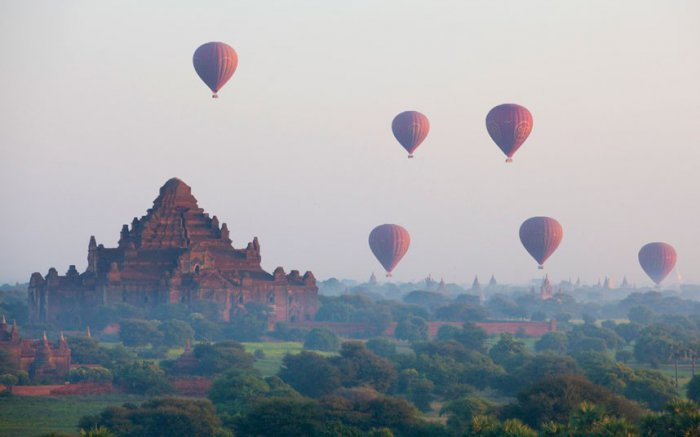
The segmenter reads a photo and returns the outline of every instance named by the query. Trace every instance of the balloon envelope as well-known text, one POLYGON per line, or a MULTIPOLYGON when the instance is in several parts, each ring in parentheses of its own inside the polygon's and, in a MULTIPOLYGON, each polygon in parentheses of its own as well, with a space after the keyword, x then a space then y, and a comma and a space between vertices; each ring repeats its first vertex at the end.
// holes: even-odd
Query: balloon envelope
POLYGON ((645 245, 640 249, 638 256, 640 265, 648 276, 658 285, 662 282, 673 269, 676 263, 677 257, 675 249, 669 244, 661 242, 653 242, 645 245))
POLYGON ((421 113, 416 111, 406 111, 399 114, 393 119, 392 126, 392 130, 394 135, 398 141, 409 153, 409 158, 413 157, 413 153, 424 140, 429 132, 429 121, 427 117, 421 113))
POLYGON ((210 88, 213 93, 213 97, 217 97, 217 93, 233 75, 237 67, 238 62, 238 58, 234 49, 228 45, 222 42, 209 42, 198 47, 193 56, 193 63, 195 70, 204 83, 210 88))
POLYGON ((392 271, 403 257, 409 248, 410 242, 410 236, 407 230, 400 225, 390 224, 384 224, 374 228, 369 235, 369 245, 371 250, 387 272, 387 276, 391 276, 392 271))
POLYGON ((507 162, 510 162, 513 155, 525 141, 531 132, 533 127, 533 119, 531 114, 525 107, 515 104, 503 104, 495 107, 488 112, 486 119, 486 124, 489 135, 507 157, 507 162))
POLYGON ((563 236, 563 229, 558 221, 550 217, 532 217, 523 222, 519 231, 520 240, 527 251, 538 263, 541 270, 545 261, 552 255, 559 245, 563 236))

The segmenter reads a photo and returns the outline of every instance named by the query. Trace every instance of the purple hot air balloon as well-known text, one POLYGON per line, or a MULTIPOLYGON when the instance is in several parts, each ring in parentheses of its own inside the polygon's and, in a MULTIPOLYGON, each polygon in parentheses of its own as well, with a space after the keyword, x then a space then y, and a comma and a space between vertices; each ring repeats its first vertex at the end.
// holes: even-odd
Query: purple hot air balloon
POLYGON ((428 134, 430 126, 428 118, 420 112, 414 111, 406 111, 397 115, 392 122, 392 130, 394 135, 403 148, 407 150, 409 154, 408 158, 413 158, 413 153, 425 139, 428 134))
POLYGON ((515 104, 502 104, 491 109, 486 118, 486 124, 489 135, 507 157, 506 162, 512 162, 512 157, 517 150, 522 145, 529 135, 533 126, 533 119, 531 114, 525 107, 515 104))
POLYGON ((218 98, 217 93, 227 82, 232 76, 237 68, 238 60, 237 54, 232 47, 222 42, 209 42, 198 47, 193 56, 193 64, 197 73, 204 83, 210 88, 213 93, 212 98, 218 98))
POLYGON ((523 222, 519 231, 520 240, 527 251, 539 264, 538 268, 543 269, 544 262, 552 255, 559 245, 563 236, 563 229, 557 220, 550 217, 532 217, 523 222))
POLYGON ((384 224, 374 228, 369 235, 369 245, 371 250, 387 272, 386 276, 391 278, 391 272, 403 257, 409 248, 410 242, 410 236, 407 230, 400 225, 390 224, 384 224))
POLYGON ((677 257, 675 249, 669 244, 661 242, 654 242, 644 245, 640 250, 638 256, 640 265, 648 276, 654 281, 657 286, 664 280, 673 269, 676 263, 677 257))

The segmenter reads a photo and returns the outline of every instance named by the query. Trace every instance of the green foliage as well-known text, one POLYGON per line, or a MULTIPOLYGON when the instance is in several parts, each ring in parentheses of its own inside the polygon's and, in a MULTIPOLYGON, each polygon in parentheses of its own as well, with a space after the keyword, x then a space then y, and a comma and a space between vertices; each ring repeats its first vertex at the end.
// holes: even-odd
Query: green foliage
POLYGON ((463 397, 447 403, 443 407, 440 411, 440 415, 447 415, 447 427, 456 435, 464 435, 471 429, 472 421, 475 416, 482 416, 494 408, 494 405, 483 399, 475 397, 463 397))
POLYGON ((79 367, 75 369, 71 369, 68 378, 71 383, 86 381, 89 382, 111 382, 113 378, 112 372, 102 367, 79 367))
POLYGON ((86 320, 87 324, 97 331, 103 329, 110 324, 120 322, 126 319, 141 319, 144 315, 143 309, 124 303, 116 303, 112 304, 99 305, 88 319, 86 320))
POLYGON ((655 314, 649 306, 644 305, 642 306, 636 306, 629 309, 628 315, 628 319, 632 322, 637 323, 642 325, 646 325, 653 321, 655 314))
POLYGON ((184 347, 188 339, 190 340, 194 338, 194 331, 190 325, 190 324, 181 320, 168 320, 161 323, 158 328, 162 336, 162 342, 165 346, 172 347, 184 347))
POLYGON ((479 305, 475 305, 457 302, 437 308, 434 312, 435 318, 438 320, 451 321, 460 321, 464 322, 469 321, 480 321, 485 320, 488 316, 488 311, 483 307, 479 305))
POLYGON ((398 322, 395 331, 396 338, 413 342, 428 339, 428 326, 426 321, 421 318, 413 316, 408 316, 398 322))
POLYGON ((298 328, 290 328, 288 323, 284 322, 277 322, 275 326, 275 330, 273 332, 274 337, 278 338, 285 341, 303 341, 309 331, 304 329, 298 328))
POLYGON ((307 349, 325 351, 337 351, 339 347, 339 341, 337 335, 331 330, 324 328, 313 328, 306 336, 304 343, 304 348, 307 349))
POLYGON ((646 416, 642 421, 641 427, 641 435, 650 436, 696 436, 700 435, 700 411, 697 405, 691 401, 677 399, 671 402, 665 407, 664 411, 658 414, 646 416))
POLYGON ((632 378, 628 381, 627 386, 622 394, 629 399, 637 401, 646 405, 653 410, 658 411, 678 396, 673 382, 658 371, 643 369, 636 369, 632 378))
POLYGON ((235 430, 236 434, 250 436, 282 437, 297 436, 318 436, 323 426, 321 412, 317 404, 313 401, 302 399, 272 398, 258 404, 244 417, 236 423, 235 430))
POLYGON ((19 380, 19 378, 13 374, 9 373, 3 373, 5 374, 0 374, 0 385, 3 385, 9 387, 13 386, 18 384, 19 380))
POLYGON ((397 373, 392 364, 387 360, 376 355, 367 349, 360 342, 347 342, 342 344, 340 353, 340 357, 334 357, 329 359, 338 369, 343 386, 348 387, 368 385, 381 392, 385 392, 393 386, 397 379, 397 373))
POLYGON ((341 378, 338 369, 325 358, 317 353, 304 351, 297 355, 287 354, 283 360, 283 366, 279 373, 281 379, 303 395, 313 397, 317 397, 331 393, 332 391, 341 386, 341 378))
POLYGON ((568 347, 568 339, 565 333, 559 332, 547 332, 535 343, 535 350, 538 352, 548 351, 557 354, 566 354, 568 347))
POLYGON ((125 319, 120 322, 119 340, 126 346, 145 346, 149 344, 158 344, 162 338, 162 334, 157 328, 157 322, 140 319, 125 319))
POLYGON ((523 342, 514 338, 511 334, 501 334, 499 341, 490 349, 489 354, 490 358, 497 364, 501 365, 508 370, 514 369, 523 365, 530 355, 530 353, 523 342))
POLYGON ((455 340, 459 342, 467 348, 481 352, 485 352, 485 346, 484 346, 487 336, 486 332, 482 329, 470 322, 466 322, 463 326, 461 331, 456 335, 455 340))
POLYGON ((100 346, 98 342, 92 338, 84 337, 69 337, 67 342, 71 350, 71 362, 77 364, 93 364, 108 365, 110 361, 108 350, 100 346))
POLYGON ((239 415, 254 407, 253 406, 266 397, 270 389, 269 385, 260 377, 254 373, 244 372, 232 371, 214 380, 208 398, 216 405, 218 410, 232 416, 239 415))
POLYGON ((232 435, 221 427, 221 423, 210 401, 174 398, 162 398, 150 400, 138 407, 132 404, 125 404, 121 407, 112 407, 95 416, 87 416, 80 420, 80 428, 85 429, 91 429, 97 427, 104 427, 110 430, 118 437, 187 436, 197 437, 220 436, 232 435))
POLYGON ((128 393, 144 394, 149 395, 157 395, 169 393, 173 391, 172 387, 169 383, 163 371, 155 364, 144 361, 138 361, 128 365, 117 369, 114 376, 114 380, 117 385, 121 386, 124 391, 128 393))
POLYGON ((15 369, 15 364, 12 357, 8 351, 0 348, 0 374, 14 373, 15 369))
POLYGON ((10 398, 0 398, 0 436, 35 436, 52 432, 56 435, 75 436, 79 421, 82 416, 96 414, 108 407, 121 405, 125 402, 141 402, 145 400, 142 396, 119 394, 76 396, 44 397, 14 396, 10 398))
POLYGON ((386 358, 393 356, 396 352, 396 343, 386 338, 376 337, 368 340, 365 347, 377 355, 386 358))
POLYGON ((571 415, 582 402, 586 401, 603 407, 608 414, 615 417, 623 417, 633 422, 637 421, 642 415, 642 410, 634 403, 614 394, 605 388, 594 384, 582 377, 571 375, 551 378, 545 378, 517 396, 517 403, 508 405, 503 412, 504 417, 513 417, 518 418, 533 427, 537 427, 546 422, 566 423, 571 415))
POLYGON ((219 374, 233 369, 249 371, 253 369, 253 365, 255 360, 251 354, 246 352, 244 348, 240 343, 233 341, 225 341, 212 344, 201 343, 195 346, 193 352, 194 356, 198 359, 199 363, 198 373, 202 375, 209 376, 219 374))
POLYGON ((686 391, 687 398, 693 401, 697 404, 700 404, 700 375, 694 375, 690 381, 687 386, 686 391))

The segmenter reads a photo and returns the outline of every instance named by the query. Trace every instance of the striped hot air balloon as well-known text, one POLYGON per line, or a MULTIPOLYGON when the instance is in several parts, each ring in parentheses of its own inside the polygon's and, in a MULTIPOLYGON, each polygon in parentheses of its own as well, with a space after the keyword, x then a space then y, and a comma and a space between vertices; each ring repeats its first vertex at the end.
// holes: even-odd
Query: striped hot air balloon
POLYGON ((677 255, 675 249, 669 244, 662 242, 653 242, 645 245, 641 248, 638 255, 639 263, 647 275, 654 281, 657 286, 664 280, 673 269, 677 260, 677 255))
POLYGON ((369 235, 369 245, 371 250, 387 272, 386 276, 391 278, 391 273, 408 250, 410 243, 410 236, 407 230, 400 225, 392 224, 384 224, 374 228, 369 235))
POLYGON ((213 93, 212 98, 218 98, 217 93, 227 82, 232 76, 237 68, 238 60, 237 54, 232 47, 222 42, 209 42, 198 47, 193 56, 193 63, 195 70, 203 82, 210 88, 213 93))
POLYGON ((403 148, 407 150, 409 154, 408 158, 413 158, 413 152, 417 149, 427 136, 430 128, 428 118, 422 113, 415 111, 406 111, 399 114, 393 119, 392 126, 392 130, 394 135, 403 148))
POLYGON ((533 126, 533 119, 531 114, 525 107, 515 104, 503 104, 495 107, 488 112, 486 119, 486 125, 489 135, 507 157, 506 162, 512 162, 512 157, 528 137, 532 130, 533 126))
POLYGON ((543 264, 554 252, 558 248, 563 236, 563 229, 558 221, 550 217, 532 217, 523 222, 519 231, 520 240, 527 251, 539 264, 538 268, 543 270, 543 264))

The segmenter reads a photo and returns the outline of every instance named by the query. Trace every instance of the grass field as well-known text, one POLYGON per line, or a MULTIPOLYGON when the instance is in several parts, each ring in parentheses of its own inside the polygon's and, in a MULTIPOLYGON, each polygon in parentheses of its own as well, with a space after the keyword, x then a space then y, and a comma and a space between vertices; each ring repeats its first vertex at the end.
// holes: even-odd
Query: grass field
MULTIPOLYGON (((265 377, 277 374, 282 364, 282 360, 287 353, 294 354, 300 353, 303 349, 303 344, 300 342, 243 342, 246 352, 253 353, 257 350, 262 350, 265 355, 265 359, 256 359, 255 367, 265 377)), ((320 354, 326 356, 336 355, 336 353, 315 351, 320 354)))
POLYGON ((11 436, 15 437, 36 436, 54 431, 78 435, 77 425, 81 417, 98 413, 110 406, 118 406, 126 402, 141 403, 148 399, 143 396, 120 394, 108 394, 110 395, 90 396, 34 397, 14 396, 0 399, 0 436, 11 436))

